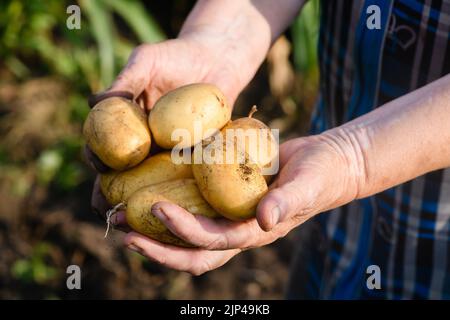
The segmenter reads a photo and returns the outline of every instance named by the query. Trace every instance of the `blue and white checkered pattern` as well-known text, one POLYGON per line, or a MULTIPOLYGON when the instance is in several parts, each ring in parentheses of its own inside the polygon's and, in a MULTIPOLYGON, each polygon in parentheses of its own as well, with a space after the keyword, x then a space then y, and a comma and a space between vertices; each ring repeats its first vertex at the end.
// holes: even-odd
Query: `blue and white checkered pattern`
MULTIPOLYGON (((288 298, 337 299, 368 299, 372 298, 391 299, 450 299, 450 169, 433 172, 373 196, 320 215, 298 229, 298 253, 293 267, 288 298), (366 268, 372 264, 379 265, 381 272, 381 289, 369 290, 366 285, 366 268)), ((319 39, 319 49, 321 77, 320 96, 312 123, 311 133, 318 133, 346 122, 368 112, 381 105, 427 84, 450 72, 450 0, 378 0, 323 0, 321 4, 321 29, 319 39), (381 30, 369 30, 366 25, 366 8, 373 3, 381 8, 381 30)))

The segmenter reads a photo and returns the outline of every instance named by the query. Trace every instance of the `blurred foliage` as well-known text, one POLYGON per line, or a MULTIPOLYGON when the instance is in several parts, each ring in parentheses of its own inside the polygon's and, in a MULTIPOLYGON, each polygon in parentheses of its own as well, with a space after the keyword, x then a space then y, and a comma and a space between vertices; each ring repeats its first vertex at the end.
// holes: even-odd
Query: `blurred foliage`
POLYGON ((43 284, 47 282, 52 280, 57 277, 58 273, 56 269, 48 264, 46 260, 49 258, 49 254, 51 250, 51 245, 44 243, 40 243, 35 246, 32 253, 30 257, 26 259, 20 259, 16 261, 13 265, 11 269, 12 275, 16 278, 25 283, 32 283, 43 284))
POLYGON ((303 74, 309 74, 317 72, 317 45, 319 30, 319 11, 320 5, 319 0, 309 0, 304 6, 300 15, 295 20, 291 28, 292 32, 293 54, 294 66, 303 74))
MULTIPOLYGON (((7 205, 0 209, 0 231, 0 265, 8 266, 6 273, 0 267, 0 288, 3 281, 8 281, 0 295, 19 284, 39 284, 41 289, 47 287, 49 292, 36 292, 34 296, 52 298, 68 294, 65 287, 59 293, 61 282, 51 282, 61 276, 61 268, 71 263, 92 263, 86 268, 92 279, 85 282, 92 292, 92 297, 155 297, 159 298, 228 297, 232 292, 239 297, 279 297, 287 266, 269 247, 247 255, 256 259, 251 265, 255 268, 275 268, 273 284, 260 286, 267 289, 266 293, 248 294, 244 286, 248 284, 255 285, 254 272, 240 262, 231 269, 225 267, 214 276, 205 276, 197 283, 185 274, 167 272, 136 253, 128 264, 123 250, 111 250, 96 245, 103 234, 103 226, 93 224, 88 216, 90 188, 94 176, 82 159, 83 139, 81 133, 82 124, 89 111, 86 98, 90 93, 106 89, 124 65, 133 48, 142 42, 153 43, 175 35, 194 1, 176 0, 149 2, 141 0, 57 0, 36 1, 1 0, 0 5, 0 149, 0 198, 7 205), (81 30, 70 30, 66 27, 67 7, 75 3, 81 7, 81 30), (107 254, 113 251, 123 254, 122 261, 111 257, 107 254), (246 274, 243 270, 249 274, 243 281, 238 275, 246 274), (98 282, 98 274, 106 280, 98 282)), ((289 33, 290 37, 283 37, 272 50, 272 59, 259 72, 244 94, 244 98, 235 109, 236 115, 247 114, 249 106, 256 103, 261 107, 258 117, 275 127, 282 128, 289 134, 297 136, 308 120, 308 111, 313 102, 318 78, 316 52, 318 24, 318 0, 309 0, 300 17, 296 19, 289 33)), ((16 296, 30 294, 24 290, 16 296)))
POLYGON ((86 84, 92 92, 103 89, 110 84, 114 76, 126 61, 133 47, 139 42, 154 42, 163 40, 165 36, 150 14, 144 9, 140 1, 132 0, 83 0, 77 1, 81 8, 81 29, 69 30, 66 26, 67 13, 65 8, 72 3, 57 0, 35 1, 7 0, 0 3, 0 40, 3 45, 0 48, 0 58, 14 75, 20 79, 24 79, 34 73, 37 65, 39 65, 38 71, 44 74, 52 73, 62 77, 79 88, 86 90, 86 84), (125 28, 131 30, 133 36, 121 34, 115 24, 113 18, 114 14, 118 15, 125 28))
MULTIPOLYGON (((82 123, 89 111, 86 101, 87 94, 105 89, 123 66, 132 50, 138 43, 161 41, 167 37, 140 1, 134 0, 81 0, 77 2, 81 9, 81 29, 70 30, 65 26, 68 15, 66 8, 74 2, 56 0, 36 1, 7 0, 0 3, 0 61, 0 65, 12 74, 17 80, 22 81, 32 78, 49 75, 57 81, 61 80, 65 87, 70 89, 68 94, 56 103, 45 102, 54 109, 47 112, 54 114, 61 113, 55 109, 64 108, 70 113, 66 120, 68 128, 75 126, 75 131, 68 130, 52 143, 42 145, 42 149, 36 160, 36 175, 38 183, 45 185, 52 183, 59 189, 68 191, 77 186, 86 178, 86 167, 81 160, 81 149, 83 142, 80 133, 82 123)), ((0 162, 9 164, 9 169, 19 169, 23 162, 35 160, 29 148, 18 157, 20 147, 17 143, 18 136, 23 137, 45 135, 45 129, 40 132, 31 131, 33 121, 38 117, 27 116, 31 110, 26 106, 29 101, 12 107, 13 117, 5 118, 9 123, 20 122, 20 128, 11 128, 10 136, 15 136, 8 151, 5 145, 0 147, 0 162)), ((39 123, 43 127, 48 126, 51 119, 45 119, 47 123, 39 123)), ((44 91, 45 87, 33 91, 44 91)), ((34 101, 35 97, 31 96, 28 100, 34 101)), ((59 128, 64 128, 64 124, 59 124, 59 128)))

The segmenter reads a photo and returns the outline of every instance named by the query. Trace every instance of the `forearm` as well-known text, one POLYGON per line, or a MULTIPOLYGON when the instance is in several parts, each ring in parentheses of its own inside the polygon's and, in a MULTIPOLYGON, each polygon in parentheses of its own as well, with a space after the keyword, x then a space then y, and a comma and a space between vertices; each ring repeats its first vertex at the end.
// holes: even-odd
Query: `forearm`
POLYGON ((363 198, 379 192, 431 171, 444 168, 450 166, 450 74, 426 86, 382 106, 373 111, 342 126, 325 132, 324 137, 341 149, 353 177, 355 198, 363 198))
POLYGON ((199 0, 185 22, 178 37, 196 37, 198 33, 217 39, 214 47, 207 50, 216 49, 221 52, 221 56, 232 55, 239 67, 251 69, 250 74, 255 72, 264 59, 271 45, 279 35, 283 32, 296 16, 305 0, 283 0, 279 1, 267 0, 199 0))

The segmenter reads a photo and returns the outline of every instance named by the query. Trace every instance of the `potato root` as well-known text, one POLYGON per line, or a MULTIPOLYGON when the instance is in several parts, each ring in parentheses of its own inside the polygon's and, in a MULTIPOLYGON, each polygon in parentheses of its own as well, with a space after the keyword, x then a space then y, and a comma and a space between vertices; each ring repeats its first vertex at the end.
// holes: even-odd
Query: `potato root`
POLYGON ((142 188, 131 195, 126 204, 126 219, 129 226, 137 232, 159 241, 165 243, 186 247, 192 247, 192 246, 174 235, 168 230, 164 224, 151 213, 151 209, 154 204, 160 201, 168 201, 176 204, 193 214, 198 215, 202 215, 211 218, 221 217, 203 198, 200 193, 194 179, 181 179, 160 183, 142 188))

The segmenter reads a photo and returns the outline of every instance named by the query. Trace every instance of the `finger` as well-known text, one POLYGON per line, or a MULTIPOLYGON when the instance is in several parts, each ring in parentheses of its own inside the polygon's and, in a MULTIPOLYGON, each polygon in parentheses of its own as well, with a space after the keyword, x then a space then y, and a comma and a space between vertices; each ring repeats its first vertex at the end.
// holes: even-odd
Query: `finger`
POLYGON ((280 145, 279 150, 279 166, 282 167, 288 162, 292 155, 296 152, 306 143, 304 139, 302 138, 295 138, 297 139, 292 139, 285 142, 280 145))
POLYGON ((305 202, 301 195, 302 186, 298 185, 297 181, 293 181, 282 185, 269 191, 258 204, 256 217, 259 225, 263 230, 268 231, 272 230, 278 223, 285 221, 290 217, 291 217, 295 214, 301 213, 302 205, 305 202))
POLYGON ((152 45, 144 44, 134 49, 128 60, 127 64, 117 77, 108 91, 121 92, 128 92, 132 94, 134 100, 143 92, 145 87, 149 84, 154 63, 154 59, 152 59, 154 47, 152 45))
POLYGON ((125 212, 121 211, 119 211, 114 214, 114 215, 111 216, 110 222, 113 226, 115 230, 116 229, 124 232, 128 232, 132 231, 132 230, 127 223, 126 219, 125 212))
POLYGON ((119 97, 124 98, 129 100, 133 100, 133 93, 126 91, 111 91, 111 89, 109 89, 109 90, 89 96, 88 101, 88 105, 92 108, 101 101, 108 98, 115 97, 119 97))
POLYGON ((89 105, 91 108, 104 99, 112 97, 120 97, 138 102, 138 103, 144 110, 146 106, 142 105, 148 100, 145 94, 138 101, 138 97, 143 93, 151 78, 151 73, 153 69, 153 59, 149 58, 152 54, 153 46, 146 44, 144 44, 134 49, 126 65, 116 78, 112 85, 106 91, 90 96, 88 100, 89 105))
POLYGON ((241 251, 239 249, 220 251, 212 251, 196 248, 183 248, 161 243, 134 232, 127 234, 124 240, 124 245, 131 250, 137 252, 150 259, 166 267, 182 271, 188 272, 194 275, 200 275, 221 266, 241 251))
POLYGON ((187 242, 199 247, 210 250, 222 250, 240 248, 249 248, 259 243, 264 233, 259 226, 255 218, 240 222, 236 222, 224 219, 213 219, 198 215, 194 215, 182 208, 170 202, 158 202, 152 206, 152 212, 160 221, 164 223, 169 230, 180 238, 187 242))
POLYGON ((110 208, 111 207, 102 193, 100 187, 100 177, 97 175, 96 179, 94 183, 93 190, 91 198, 91 208, 94 213, 98 215, 101 219, 106 220, 106 213, 110 208))
POLYGON ((90 165, 92 169, 96 170, 98 172, 103 173, 107 172, 111 170, 107 165, 103 163, 97 155, 86 145, 85 144, 84 151, 84 155, 86 162, 90 165))

